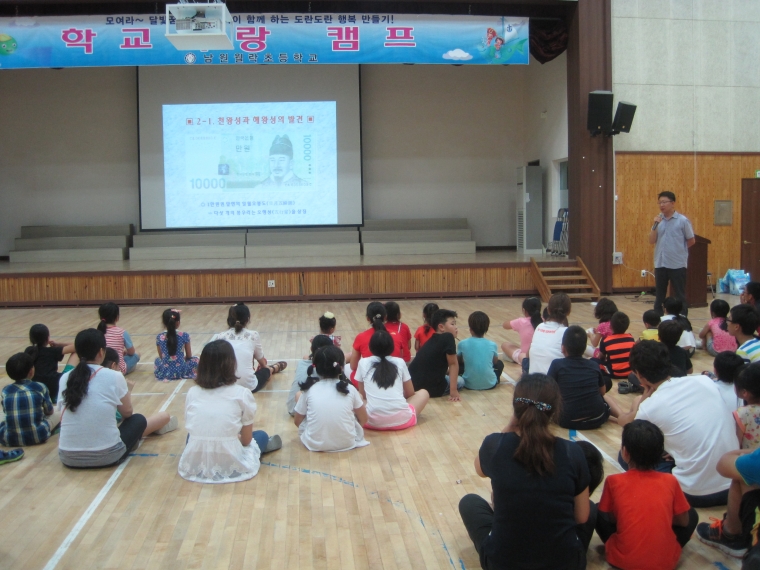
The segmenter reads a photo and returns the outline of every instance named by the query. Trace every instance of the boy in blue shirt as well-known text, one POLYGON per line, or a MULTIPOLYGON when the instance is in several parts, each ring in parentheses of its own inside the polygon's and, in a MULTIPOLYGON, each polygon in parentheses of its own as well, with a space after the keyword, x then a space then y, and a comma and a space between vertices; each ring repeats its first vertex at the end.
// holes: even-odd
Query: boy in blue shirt
POLYGON ((2 389, 2 403, 6 418, 0 425, 0 444, 7 446, 23 446, 44 443, 50 436, 55 428, 60 422, 61 414, 55 411, 46 386, 40 383, 30 381, 34 374, 33 360, 28 354, 19 353, 12 356, 6 363, 6 373, 15 382, 2 389))
POLYGON ((503 362, 498 359, 498 349, 496 343, 484 338, 490 324, 490 319, 486 314, 480 311, 476 311, 469 316, 468 321, 471 337, 460 342, 457 351, 457 355, 460 360, 460 373, 465 382, 465 388, 473 390, 488 390, 496 387, 499 383, 504 366, 503 362))

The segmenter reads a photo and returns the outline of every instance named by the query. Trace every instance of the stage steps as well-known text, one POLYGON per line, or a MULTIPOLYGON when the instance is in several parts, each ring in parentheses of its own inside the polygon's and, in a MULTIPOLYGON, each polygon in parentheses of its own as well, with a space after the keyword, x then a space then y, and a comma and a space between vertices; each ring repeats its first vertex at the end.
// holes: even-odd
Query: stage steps
POLYGON ((246 236, 245 230, 235 232, 226 231, 222 232, 152 232, 141 233, 133 236, 133 250, 140 248, 206 246, 245 246, 246 236))
POLYGON ((576 267, 556 267, 551 264, 538 265, 534 257, 530 257, 531 276, 542 300, 547 303, 551 296, 556 293, 564 292, 572 299, 583 299, 600 300, 600 289, 580 257, 576 257, 576 267))
POLYGON ((9 261, 12 263, 41 263, 58 262, 107 261, 122 261, 127 259, 128 248, 105 248, 50 249, 43 250, 13 251, 9 252, 9 261))
POLYGON ((160 246, 132 248, 129 253, 131 261, 159 260, 184 260, 207 259, 241 259, 245 257, 245 246, 241 245, 186 245, 182 246, 160 246))
POLYGON ((433 254, 437 255, 456 254, 475 254, 476 244, 472 237, 467 218, 452 218, 448 219, 369 220, 365 220, 365 226, 360 230, 364 256, 418 255, 433 254))
POLYGON ((247 235, 246 258, 290 258, 324 256, 361 256, 361 247, 359 241, 359 233, 356 228, 306 229, 294 229, 277 231, 273 230, 252 230, 247 235))
POLYGON ((11 263, 77 262, 86 261, 124 261, 127 257, 135 227, 130 224, 90 226, 86 225, 60 226, 21 226, 20 237, 14 240, 14 250, 9 252, 9 259, 11 263))

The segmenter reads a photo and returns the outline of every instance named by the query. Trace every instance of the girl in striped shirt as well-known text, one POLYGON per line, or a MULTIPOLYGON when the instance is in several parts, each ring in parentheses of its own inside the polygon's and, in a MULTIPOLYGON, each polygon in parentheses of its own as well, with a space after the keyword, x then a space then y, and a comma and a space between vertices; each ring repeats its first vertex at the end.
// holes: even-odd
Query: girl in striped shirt
POLYGON ((100 306, 98 311, 100 319, 97 329, 105 335, 106 339, 106 346, 114 349, 117 353, 119 357, 119 370, 125 375, 134 371, 136 366, 140 359, 140 355, 136 353, 134 346, 128 333, 123 329, 117 326, 119 319, 119 306, 112 302, 107 302, 100 306))

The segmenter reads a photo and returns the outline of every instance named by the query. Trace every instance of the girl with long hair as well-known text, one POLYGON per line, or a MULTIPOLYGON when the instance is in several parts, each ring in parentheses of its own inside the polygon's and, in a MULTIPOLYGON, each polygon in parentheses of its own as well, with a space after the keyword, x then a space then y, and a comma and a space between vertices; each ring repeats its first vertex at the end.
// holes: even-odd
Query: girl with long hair
POLYGON ((416 425, 417 417, 429 400, 429 393, 423 389, 415 392, 408 369, 402 358, 392 357, 395 344, 393 337, 386 330, 378 330, 372 335, 369 345, 373 356, 360 360, 356 375, 358 391, 367 402, 368 421, 363 427, 374 430, 401 430, 416 425))
POLYGON ((268 382, 272 375, 279 373, 287 367, 287 363, 283 361, 278 362, 270 366, 267 362, 258 332, 247 328, 251 318, 250 309, 242 302, 230 307, 227 318, 228 330, 214 335, 211 340, 226 340, 234 349, 237 365, 237 382, 255 393, 261 390, 268 382), (258 363, 258 369, 254 370, 254 362, 258 363))
POLYGON ((104 335, 98 329, 87 329, 77 334, 74 343, 79 362, 75 368, 61 377, 59 405, 61 412, 61 429, 59 443, 59 457, 64 465, 74 468, 90 468, 114 465, 125 460, 130 452, 136 448, 141 438, 153 433, 162 434, 178 428, 177 418, 163 411, 147 418, 139 414, 134 413, 130 395, 131 391, 122 373, 102 366, 106 353, 106 343, 104 335), (117 410, 123 419, 117 426, 116 414, 117 410))
POLYGON ((166 330, 156 336, 156 344, 158 356, 154 363, 154 373, 156 378, 165 382, 187 378, 195 379, 198 365, 198 357, 193 357, 190 342, 190 337, 188 333, 179 331, 180 321, 180 311, 176 309, 166 309, 162 314, 162 321, 166 330))
POLYGON ((475 460, 475 471, 482 477, 491 479, 493 507, 479 495, 469 493, 459 503, 460 514, 477 551, 484 569, 518 567, 523 568, 582 569, 586 567, 586 551, 593 532, 594 520, 590 520, 589 471, 583 450, 576 443, 554 436, 550 429, 561 402, 559 388, 554 380, 542 374, 524 375, 515 387, 513 403, 514 415, 504 431, 486 437, 475 460))

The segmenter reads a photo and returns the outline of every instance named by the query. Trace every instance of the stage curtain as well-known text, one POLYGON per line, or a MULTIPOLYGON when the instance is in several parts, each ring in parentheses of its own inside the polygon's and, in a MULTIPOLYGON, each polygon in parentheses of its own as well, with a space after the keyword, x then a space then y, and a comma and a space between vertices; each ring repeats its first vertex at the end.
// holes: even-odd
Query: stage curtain
POLYGON ((529 34, 530 42, 530 52, 537 61, 543 64, 554 59, 567 49, 568 41, 568 30, 566 24, 563 20, 552 20, 530 19, 530 26, 529 34))

